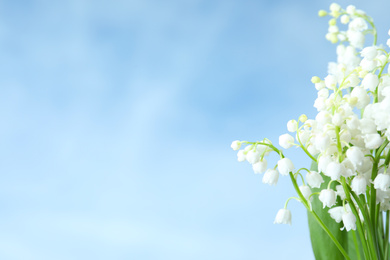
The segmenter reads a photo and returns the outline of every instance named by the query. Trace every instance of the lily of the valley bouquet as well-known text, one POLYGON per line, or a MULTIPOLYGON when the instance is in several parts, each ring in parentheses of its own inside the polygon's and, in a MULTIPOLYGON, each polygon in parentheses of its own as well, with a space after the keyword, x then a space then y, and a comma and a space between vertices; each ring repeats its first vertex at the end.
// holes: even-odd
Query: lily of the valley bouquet
MULTIPOLYGON (((279 136, 279 145, 284 149, 299 147, 312 161, 311 167, 298 168, 285 154, 283 150, 266 138, 261 141, 234 141, 231 146, 233 150, 238 150, 238 162, 246 161, 252 164, 254 173, 264 173, 263 182, 270 185, 276 185, 280 175, 289 177, 297 194, 293 199, 300 201, 307 209, 313 249, 316 259, 390 259, 389 237, 390 211, 390 80, 389 54, 390 38, 385 45, 377 44, 377 32, 372 19, 364 12, 351 5, 344 10, 337 4, 331 4, 329 12, 322 10, 318 13, 321 17, 330 16, 329 29, 325 39, 337 44, 337 62, 329 63, 327 76, 322 79, 316 76, 311 79, 319 95, 313 104, 318 113, 314 119, 309 119, 304 114, 295 119, 288 121, 287 126, 288 133, 279 136), (274 167, 269 167, 266 157, 271 153, 276 153, 280 158, 274 167), (373 39, 372 46, 364 46, 368 34, 373 39)), ((275 223, 291 224, 291 211, 287 208, 290 197, 276 215, 275 223)))

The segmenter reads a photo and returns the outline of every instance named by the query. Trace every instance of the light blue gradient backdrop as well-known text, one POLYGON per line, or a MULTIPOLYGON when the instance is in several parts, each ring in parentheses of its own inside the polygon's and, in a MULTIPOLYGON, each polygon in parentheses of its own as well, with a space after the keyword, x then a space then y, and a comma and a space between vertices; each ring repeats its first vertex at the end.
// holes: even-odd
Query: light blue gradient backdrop
MULTIPOLYGON (((267 137, 277 143, 279 135, 286 132, 286 121, 303 113, 313 116, 316 112, 312 106, 316 93, 310 82, 311 75, 326 76, 327 61, 335 60, 334 47, 324 39, 327 28, 327 19, 317 17, 317 10, 329 8, 330 1, 151 1, 102 1, 84 0, 62 1, 10 1, 0 1, 0 254, 0 260, 83 260, 87 259, 190 260, 313 259, 304 207, 292 200, 289 206, 293 214, 293 226, 272 225, 275 214, 294 193, 287 178, 281 177, 277 187, 270 187, 261 183, 262 176, 254 175, 248 163, 237 163, 235 153, 229 147, 232 140, 257 140, 267 137)), ((352 1, 355 5, 373 16, 378 26, 380 42, 385 42, 390 25, 388 14, 390 2, 384 1, 352 1)), ((302 153, 287 152, 299 167, 309 163, 302 153)), ((350 2, 340 1, 345 6, 350 2)))

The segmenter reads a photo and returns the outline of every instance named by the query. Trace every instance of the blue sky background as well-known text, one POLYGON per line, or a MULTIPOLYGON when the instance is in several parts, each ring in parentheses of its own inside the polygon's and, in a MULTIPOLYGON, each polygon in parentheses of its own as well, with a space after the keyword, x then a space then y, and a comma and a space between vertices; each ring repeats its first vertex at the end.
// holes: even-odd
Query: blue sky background
MULTIPOLYGON (((103 259, 172 260, 313 259, 304 207, 293 200, 289 205, 293 215, 293 226, 273 225, 275 214, 294 193, 287 178, 281 178, 277 187, 270 187, 261 183, 262 176, 254 175, 249 164, 236 162, 236 153, 230 149, 231 140, 257 140, 267 137, 277 143, 279 135, 286 132, 286 122, 302 113, 314 116, 313 104, 316 93, 309 80, 313 75, 326 76, 327 62, 335 60, 335 47, 326 41, 327 19, 317 17, 317 10, 329 8, 330 1, 258 1, 218 0, 159 1, 155 0, 121 1, 96 0, 42 1, 2 0, 0 7, 0 260, 66 260, 103 259)), ((379 41, 385 43, 390 25, 388 15, 390 1, 339 1, 343 6, 352 3, 373 16, 379 31, 379 41)), ((308 161, 303 154, 290 151, 288 155, 300 166, 307 165, 308 161)))

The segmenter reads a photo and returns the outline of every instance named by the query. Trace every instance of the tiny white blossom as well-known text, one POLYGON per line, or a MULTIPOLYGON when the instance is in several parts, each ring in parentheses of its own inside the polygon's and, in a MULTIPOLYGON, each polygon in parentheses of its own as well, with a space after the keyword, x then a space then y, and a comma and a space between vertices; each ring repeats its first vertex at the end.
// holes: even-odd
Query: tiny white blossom
POLYGON ((264 157, 263 160, 260 161, 252 165, 253 171, 257 174, 259 174, 265 172, 267 168, 267 161, 264 157))
POLYGON ((279 145, 285 149, 291 148, 294 144, 294 139, 291 135, 287 134, 284 134, 279 137, 279 145))
POLYGON ((346 195, 344 190, 342 186, 343 185, 337 185, 336 188, 336 195, 339 196, 341 200, 342 200, 346 199, 346 195))
POLYGON ((290 133, 291 131, 292 133, 297 131, 298 129, 298 122, 295 120, 289 120, 287 124, 287 129, 290 133))
POLYGON ((341 10, 341 6, 340 5, 336 3, 332 3, 330 6, 330 11, 335 12, 339 12, 341 10))
POLYGON ((340 18, 340 20, 342 24, 346 24, 349 23, 350 20, 348 15, 342 15, 340 18))
POLYGON ((328 165, 325 172, 324 172, 327 176, 331 177, 332 180, 339 180, 342 175, 344 174, 345 168, 343 164, 336 162, 333 161, 328 164, 328 165))
POLYGON ((292 161, 288 158, 284 158, 280 160, 279 160, 277 164, 278 165, 278 169, 280 173, 281 174, 287 176, 288 174, 294 170, 294 166, 292 161))
POLYGON ((346 212, 342 215, 342 219, 344 224, 343 230, 344 228, 348 231, 352 230, 356 230, 356 219, 355 215, 351 212, 346 212))
POLYGON ((237 160, 240 162, 242 162, 246 160, 246 156, 244 152, 244 150, 240 150, 239 152, 238 150, 237 156, 237 160))
POLYGON ((368 73, 364 78, 362 82, 362 84, 365 88, 370 90, 371 91, 375 91, 376 87, 378 86, 379 80, 377 75, 370 73, 368 73))
POLYGON ((358 31, 360 32, 368 29, 368 26, 366 22, 363 18, 359 17, 355 18, 349 23, 349 29, 354 31, 358 31))
POLYGON ((363 194, 366 192, 367 185, 367 181, 365 177, 361 175, 357 175, 359 176, 355 176, 353 180, 352 179, 351 187, 354 192, 358 195, 363 194))
POLYGON ((372 46, 364 48, 361 52, 361 55, 365 58, 369 60, 372 60, 377 56, 378 52, 376 47, 372 46))
POLYGON ((353 146, 348 149, 346 153, 347 158, 355 165, 353 166, 358 166, 362 165, 364 157, 364 155, 360 148, 353 146))
POLYGON ((291 215, 291 211, 287 209, 280 209, 277 214, 275 219, 274 224, 289 224, 291 225, 292 216, 291 215))
POLYGON ((251 150, 247 152, 246 159, 250 164, 254 164, 260 161, 261 154, 260 152, 256 150, 255 152, 255 150, 251 150))
POLYGON ((382 143, 383 143, 383 139, 381 137, 378 133, 374 134, 366 134, 364 137, 364 141, 367 149, 375 149, 379 148, 382 143))
POLYGON ((314 171, 311 171, 307 173, 306 178, 307 182, 311 187, 316 188, 320 188, 321 185, 324 181, 322 177, 318 172, 314 171))
POLYGON ((336 193, 334 190, 330 189, 325 189, 320 191, 319 199, 323 204, 323 208, 327 207, 331 207, 331 206, 335 205, 336 201, 336 193))
POLYGON ((234 141, 233 141, 231 145, 231 148, 234 150, 239 150, 241 146, 241 142, 238 140, 234 141))
POLYGON ((262 180, 263 183, 271 185, 276 185, 278 181, 279 176, 279 172, 276 170, 272 169, 268 169, 265 173, 262 180))
POLYGON ((334 207, 328 210, 328 212, 333 219, 338 223, 340 223, 342 220, 342 215, 344 214, 345 210, 343 206, 338 206, 334 207))
POLYGON ((348 5, 346 9, 346 12, 350 15, 351 15, 355 14, 356 10, 356 7, 352 5, 348 5))
POLYGON ((390 186, 390 175, 386 174, 383 174, 381 173, 377 175, 373 183, 374 184, 374 188, 378 190, 378 189, 383 191, 387 191, 390 186))
MULTIPOLYGON (((311 187, 309 187, 306 185, 301 185, 299 188, 302 194, 306 200, 308 200, 310 195, 312 194, 312 192, 310 188, 311 187)), ((311 196, 310 200, 311 202, 313 198, 311 196)))
POLYGON ((325 77, 325 84, 328 89, 335 89, 337 82, 337 78, 333 75, 327 75, 329 76, 325 77))

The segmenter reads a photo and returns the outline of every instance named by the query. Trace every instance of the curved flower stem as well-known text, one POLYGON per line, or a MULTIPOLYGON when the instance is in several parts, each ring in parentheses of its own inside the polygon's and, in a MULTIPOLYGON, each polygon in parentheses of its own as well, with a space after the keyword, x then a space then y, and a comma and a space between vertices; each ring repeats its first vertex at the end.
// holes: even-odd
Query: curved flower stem
POLYGON ((315 162, 317 162, 317 159, 311 155, 309 151, 307 149, 302 143, 300 139, 299 132, 298 130, 297 133, 297 138, 300 145, 300 146, 305 153, 315 162))
POLYGON ((336 246, 340 251, 342 253, 346 260, 351 260, 347 253, 338 241, 330 231, 319 217, 314 211, 312 211, 310 206, 308 202, 304 197, 300 190, 296 181, 291 171, 289 174, 294 187, 299 197, 304 205, 314 217, 318 223, 328 235, 332 240, 336 246))
MULTIPOLYGON (((359 198, 356 195, 352 194, 352 192, 350 188, 346 183, 344 176, 342 179, 342 185, 345 192, 347 201, 348 201, 352 211, 356 218, 358 232, 363 246, 363 250, 365 255, 367 259, 373 259, 377 260, 376 253, 375 249, 371 247, 367 244, 367 239, 368 239, 370 243, 373 247, 373 243, 371 237, 371 231, 366 240, 366 237, 364 233, 364 229, 358 213, 356 209, 355 205, 351 198, 351 194, 354 196, 355 200, 359 198)), ((366 219, 366 214, 362 209, 362 211, 365 221, 369 222, 369 219, 366 219)), ((359 208, 361 203, 357 201, 359 208)))

